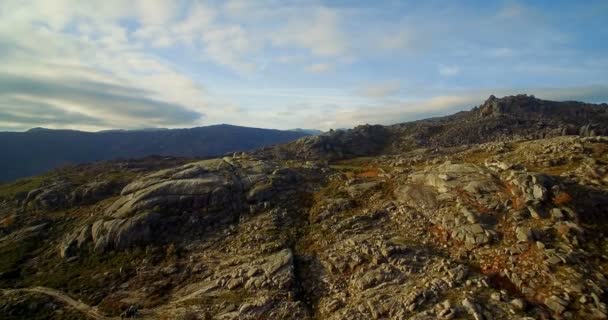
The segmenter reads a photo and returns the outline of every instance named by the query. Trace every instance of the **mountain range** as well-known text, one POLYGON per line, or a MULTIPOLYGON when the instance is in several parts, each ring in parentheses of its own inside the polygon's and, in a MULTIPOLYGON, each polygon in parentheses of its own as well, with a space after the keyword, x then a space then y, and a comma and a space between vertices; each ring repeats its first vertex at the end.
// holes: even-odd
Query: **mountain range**
POLYGON ((224 125, 216 125, 187 129, 150 129, 129 131, 123 130, 113 130, 98 132, 87 132, 72 130, 53 130, 41 128, 35 128, 25 132, 0 132, 0 150, 3 150, 3 155, 0 159, 0 182, 13 180, 17 178, 39 174, 51 169, 67 165, 105 160, 143 157, 153 155, 159 155, 183 157, 201 157, 216 156, 231 152, 252 150, 259 147, 291 141, 310 134, 303 131, 285 131, 224 125))

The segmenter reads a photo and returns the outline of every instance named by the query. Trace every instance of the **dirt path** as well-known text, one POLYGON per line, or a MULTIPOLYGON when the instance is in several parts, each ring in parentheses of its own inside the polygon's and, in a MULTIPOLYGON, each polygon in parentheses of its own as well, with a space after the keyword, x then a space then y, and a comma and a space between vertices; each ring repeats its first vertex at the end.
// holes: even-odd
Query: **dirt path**
POLYGON ((0 289, 4 293, 13 293, 20 292, 39 293, 44 294, 52 297, 64 303, 70 307, 79 311, 87 315, 93 319, 105 320, 110 319, 120 319, 120 317, 108 317, 100 313, 96 308, 74 299, 62 292, 50 288, 44 287, 30 287, 32 288, 12 289, 0 289))

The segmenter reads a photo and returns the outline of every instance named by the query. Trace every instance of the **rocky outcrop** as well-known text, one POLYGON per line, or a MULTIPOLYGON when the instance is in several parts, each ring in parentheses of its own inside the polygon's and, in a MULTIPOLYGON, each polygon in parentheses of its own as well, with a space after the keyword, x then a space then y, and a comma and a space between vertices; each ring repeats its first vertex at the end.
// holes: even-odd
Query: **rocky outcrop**
MULTIPOLYGON (((90 245, 95 252, 104 252, 108 250, 119 250, 135 246, 154 242, 163 243, 162 239, 175 238, 175 232, 198 233, 197 228, 205 228, 216 223, 223 223, 233 221, 240 215, 265 206, 270 201, 279 201, 296 187, 302 176, 294 169, 280 168, 273 162, 255 160, 237 157, 201 161, 147 175, 125 186, 117 199, 105 208, 103 218, 88 224, 64 238, 59 246, 60 256, 67 257, 75 255, 90 245)), ((86 191, 92 187, 88 183, 86 191)), ((180 237, 186 238, 186 233, 180 237)))
POLYGON ((492 142, 509 141, 524 139, 537 139, 567 135, 596 136, 608 134, 608 104, 591 104, 568 101, 560 102, 543 100, 527 95, 516 95, 499 98, 491 96, 478 107, 449 116, 387 126, 372 125, 360 126, 350 130, 338 130, 314 137, 306 137, 287 144, 256 151, 257 154, 263 154, 275 158, 336 160, 364 156, 376 156, 380 154, 397 154, 423 147, 440 148, 492 142))
POLYGON ((55 210, 65 208, 70 204, 71 198, 70 194, 73 189, 73 184, 67 181, 57 181, 50 184, 30 191, 24 201, 25 206, 37 210, 55 210))
POLYGON ((164 210, 168 209, 203 210, 209 212, 234 208, 239 205, 242 188, 238 177, 229 163, 220 159, 200 162, 173 169, 166 170, 144 177, 129 184, 122 190, 120 198, 107 208, 107 214, 116 217, 126 217, 141 211, 157 209, 164 210))
POLYGON ((291 143, 260 151, 259 153, 271 153, 273 157, 290 158, 296 158, 310 160, 334 160, 361 156, 376 155, 384 150, 388 141, 390 140, 390 130, 386 127, 379 125, 362 125, 352 129, 331 131, 325 134, 302 138, 291 143))
POLYGON ((102 253, 113 248, 119 250, 139 244, 147 244, 153 242, 155 233, 154 232, 161 220, 161 215, 154 212, 145 212, 129 218, 123 218, 108 220, 99 220, 92 224, 87 225, 76 231, 62 241, 59 248, 61 256, 65 258, 76 255, 86 248, 89 243, 93 250, 98 253, 102 253))
POLYGON ((113 181, 93 181, 88 183, 81 185, 75 188, 72 192, 70 198, 70 205, 72 206, 92 204, 98 202, 102 200, 118 194, 124 185, 113 181))

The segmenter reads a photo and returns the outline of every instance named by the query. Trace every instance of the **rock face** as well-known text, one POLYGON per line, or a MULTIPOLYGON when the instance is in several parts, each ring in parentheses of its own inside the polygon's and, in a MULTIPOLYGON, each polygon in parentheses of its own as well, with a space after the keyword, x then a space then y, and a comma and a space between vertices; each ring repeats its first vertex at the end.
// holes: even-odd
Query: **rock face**
POLYGON ((568 135, 579 135, 584 137, 608 135, 608 104, 589 104, 569 101, 561 102, 542 100, 526 95, 516 95, 499 98, 491 96, 480 106, 468 111, 449 116, 388 126, 360 126, 350 130, 339 130, 318 136, 302 138, 291 143, 260 151, 260 153, 270 154, 274 157, 306 159, 319 159, 332 160, 350 158, 358 156, 375 156, 381 153, 388 154, 396 154, 422 147, 430 147, 437 148, 518 139, 535 139, 568 135))
POLYGON ((233 204, 238 205, 242 187, 237 176, 230 171, 231 164, 222 160, 212 160, 189 165, 175 169, 169 169, 143 178, 128 185, 122 190, 120 198, 107 209, 107 214, 114 217, 125 217, 143 210, 151 210, 156 207, 194 210, 203 209, 207 211, 217 211, 233 204), (226 168, 225 172, 219 171, 226 168))
POLYGON ((28 193, 24 202, 26 205, 35 209, 44 210, 54 210, 64 208, 70 203, 70 193, 73 187, 72 184, 66 181, 58 181, 49 185, 32 190, 28 193))
POLYGON ((90 225, 85 226, 63 240, 60 246, 60 255, 63 257, 69 257, 75 255, 90 242, 96 252, 101 253, 110 249, 124 249, 137 244, 147 244, 153 241, 154 230, 157 230, 161 218, 160 214, 153 212, 146 212, 129 218, 106 220, 99 220, 90 225))
POLYGON ((112 181, 93 181, 77 187, 73 190, 71 194, 70 201, 72 206, 76 205, 89 204, 95 203, 101 200, 108 198, 117 194, 122 187, 121 183, 117 183, 112 181))
POLYGON ((73 256, 90 242, 95 252, 103 252, 112 249, 122 249, 138 245, 144 245, 158 240, 159 236, 173 234, 181 230, 183 225, 195 223, 203 227, 219 222, 234 221, 244 210, 252 210, 281 193, 290 192, 301 177, 295 170, 279 168, 276 163, 225 158, 197 162, 172 169, 163 170, 136 180, 124 187, 118 198, 105 209, 103 218, 93 222, 65 238, 58 248, 62 256, 73 256), (172 220, 174 224, 159 223, 165 220, 172 220))
POLYGON ((270 150, 276 152, 275 156, 283 157, 284 156, 305 159, 330 159, 328 160, 370 155, 376 155, 383 151, 386 142, 389 138, 390 132, 386 127, 378 125, 362 125, 349 130, 339 130, 320 135, 307 137, 297 140, 290 144, 270 150))
POLYGON ((41 210, 50 211, 63 209, 79 205, 93 204, 99 201, 117 194, 121 187, 121 184, 111 181, 95 181, 77 186, 68 181, 52 181, 47 185, 43 186, 30 191, 27 195, 23 202, 25 206, 37 210, 41 210))

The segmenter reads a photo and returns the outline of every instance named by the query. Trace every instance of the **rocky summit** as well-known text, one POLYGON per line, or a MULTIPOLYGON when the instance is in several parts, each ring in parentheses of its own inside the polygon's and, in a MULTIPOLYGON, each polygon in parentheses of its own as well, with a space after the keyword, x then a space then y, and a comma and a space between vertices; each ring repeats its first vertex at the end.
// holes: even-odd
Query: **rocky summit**
POLYGON ((77 165, 0 186, 0 318, 5 319, 336 319, 607 319, 608 313, 608 106, 571 102, 553 102, 520 95, 501 98, 491 97, 479 107, 449 116, 389 126, 369 125, 305 138, 289 143, 212 159, 189 159, 158 157, 77 165))

